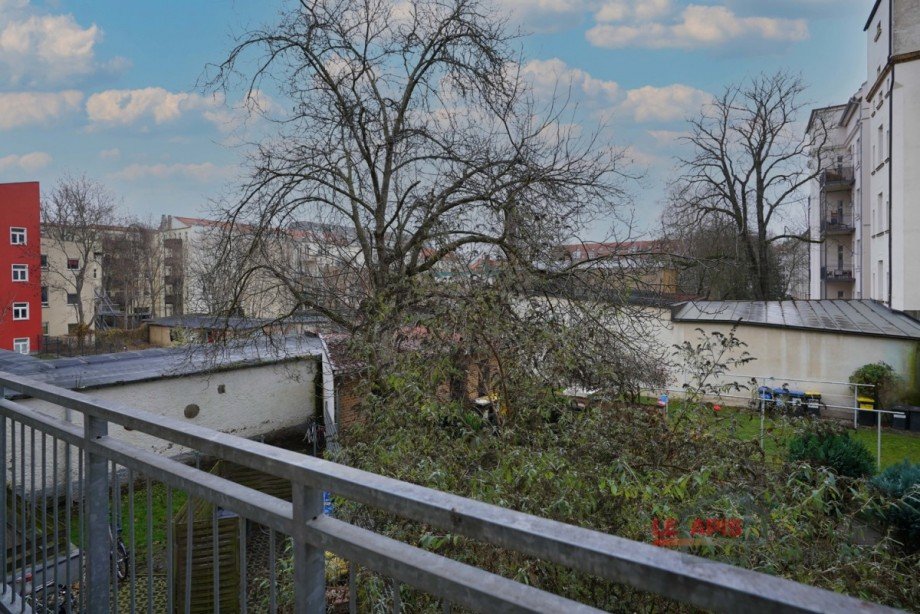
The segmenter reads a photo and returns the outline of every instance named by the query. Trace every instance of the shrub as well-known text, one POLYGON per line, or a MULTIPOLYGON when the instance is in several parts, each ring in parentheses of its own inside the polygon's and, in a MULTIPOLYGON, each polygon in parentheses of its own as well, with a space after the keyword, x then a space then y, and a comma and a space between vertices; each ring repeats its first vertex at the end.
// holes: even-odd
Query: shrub
POLYGON ((907 460, 889 468, 871 481, 888 499, 878 507, 878 515, 890 526, 894 529, 907 547, 912 550, 920 550, 920 463, 914 464, 907 460))
POLYGON ((877 404, 887 406, 898 400, 899 392, 901 385, 901 380, 892 367, 884 362, 865 364, 853 372, 848 380, 852 383, 867 384, 874 386, 871 390, 871 395, 875 400, 877 404))
POLYGON ((849 433, 843 432, 812 432, 797 436, 790 441, 789 448, 789 454, 790 460, 807 462, 811 464, 829 467, 840 475, 850 477, 864 477, 874 473, 875 460, 870 451, 860 442, 850 437, 849 433))

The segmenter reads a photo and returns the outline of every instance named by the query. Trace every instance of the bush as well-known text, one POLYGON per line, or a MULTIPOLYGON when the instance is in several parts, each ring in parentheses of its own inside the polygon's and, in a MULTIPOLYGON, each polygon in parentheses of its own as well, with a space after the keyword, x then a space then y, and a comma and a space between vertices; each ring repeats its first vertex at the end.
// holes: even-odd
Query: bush
POLYGON ((888 525, 894 529, 907 547, 912 550, 920 550, 920 463, 915 464, 907 460, 889 468, 872 480, 873 484, 889 498, 877 508, 878 514, 888 525))
POLYGON ((853 372, 848 380, 852 383, 873 385, 870 394, 879 406, 888 406, 897 401, 900 393, 901 380, 892 367, 884 362, 865 364, 853 372))
POLYGON ((840 475, 850 477, 863 477, 871 475, 874 471, 876 461, 870 451, 860 442, 850 437, 849 433, 819 432, 800 435, 791 440, 789 446, 789 458, 793 461, 803 461, 816 465, 829 467, 840 475))

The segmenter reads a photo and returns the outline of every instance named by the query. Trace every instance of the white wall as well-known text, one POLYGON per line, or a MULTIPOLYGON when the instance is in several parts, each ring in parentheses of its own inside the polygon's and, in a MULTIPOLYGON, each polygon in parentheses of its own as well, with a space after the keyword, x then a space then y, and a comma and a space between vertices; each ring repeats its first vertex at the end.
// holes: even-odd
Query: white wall
MULTIPOLYGON (((88 391, 88 395, 98 399, 115 402, 185 422, 248 438, 256 438, 305 425, 314 415, 316 406, 318 359, 309 358, 301 361, 223 371, 215 374, 181 377, 109 387, 88 391), (199 415, 191 420, 184 415, 186 405, 196 404, 200 407, 199 415), (225 386, 225 393, 219 393, 219 385, 225 386)), ((171 457, 186 453, 187 449, 111 423, 108 435, 144 450, 171 457)), ((65 420, 66 414, 62 408, 37 399, 24 399, 21 404, 65 420)), ((46 484, 52 484, 52 445, 50 439, 46 442, 46 484)), ((31 454, 26 450, 26 483, 30 485, 29 474, 31 454)), ((82 415, 73 411, 72 421, 82 427, 82 415)), ((41 437, 36 433, 36 455, 40 456, 41 437)), ((40 459, 37 464, 36 482, 41 482, 40 459)), ((57 472, 63 476, 64 468, 62 459, 57 472)), ((64 446, 59 445, 59 455, 63 460, 64 446)), ((75 480, 77 468, 74 462, 72 475, 75 480)), ((21 461, 17 452, 17 465, 21 461)), ((26 438, 31 436, 26 428, 26 438)))

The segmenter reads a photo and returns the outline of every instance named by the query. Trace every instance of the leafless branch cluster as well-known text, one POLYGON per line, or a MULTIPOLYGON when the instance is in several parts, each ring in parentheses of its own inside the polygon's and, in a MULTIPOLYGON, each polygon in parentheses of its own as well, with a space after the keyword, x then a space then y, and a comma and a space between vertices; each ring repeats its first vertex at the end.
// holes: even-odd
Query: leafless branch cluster
POLYGON ((683 173, 672 186, 668 215, 672 226, 692 232, 699 229, 730 232, 724 240, 730 250, 737 251, 735 274, 747 278, 746 288, 738 298, 771 299, 781 298, 783 283, 777 263, 776 246, 786 241, 809 241, 808 234, 794 215, 803 211, 807 187, 822 171, 822 151, 828 138, 825 130, 816 129, 807 133, 796 123, 803 106, 804 82, 783 71, 729 86, 696 118, 690 121, 690 134, 686 139, 693 148, 693 155, 680 160, 683 173))

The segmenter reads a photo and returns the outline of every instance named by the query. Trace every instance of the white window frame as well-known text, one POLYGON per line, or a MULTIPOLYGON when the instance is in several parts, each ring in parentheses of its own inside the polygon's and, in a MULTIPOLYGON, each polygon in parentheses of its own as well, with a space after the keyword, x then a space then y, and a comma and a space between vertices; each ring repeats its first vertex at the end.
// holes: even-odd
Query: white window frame
POLYGON ((29 276, 28 265, 22 264, 11 264, 12 272, 12 282, 29 282, 29 276))
POLYGON ((27 228, 23 227, 10 227, 10 245, 27 245, 27 228), (21 237, 21 240, 18 238, 21 237))
POLYGON ((18 303, 13 303, 12 307, 13 321, 25 321, 29 320, 29 302, 20 302, 18 303), (23 312, 19 316, 17 312, 23 312))
POLYGON ((13 351, 23 354, 30 354, 30 340, 27 336, 26 338, 15 338, 13 341, 13 351))

